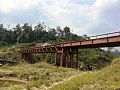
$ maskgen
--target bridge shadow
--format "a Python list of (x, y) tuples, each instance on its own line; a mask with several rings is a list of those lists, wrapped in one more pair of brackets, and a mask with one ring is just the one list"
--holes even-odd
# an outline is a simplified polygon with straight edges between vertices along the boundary
[(24, 58), (24, 60), (31, 64), (32, 64), (36, 63), (36, 59), (33, 54), (24, 54), (24, 56), (23, 54), (21, 58)]

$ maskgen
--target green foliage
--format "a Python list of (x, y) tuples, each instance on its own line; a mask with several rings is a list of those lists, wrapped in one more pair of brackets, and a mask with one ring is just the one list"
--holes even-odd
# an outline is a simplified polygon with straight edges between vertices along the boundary
[(53, 63), (54, 63), (54, 58), (55, 60), (54, 56), (55, 58), (54, 54), (47, 54), (46, 60), (48, 61), (46, 62)]
[[(106, 51), (101, 49), (93, 49), (87, 48), (89, 49), (81, 49), (79, 50), (79, 54), (78, 59), (79, 57), (78, 61), (79, 59), (79, 64), (83, 66), (84, 69), (88, 69), (87, 67), (88, 63), (90, 66), (91, 64), (94, 70), (103, 68), (104, 67), (110, 64), (113, 58), (113, 54), (112, 56), (111, 52)], [(55, 62), (55, 54), (50, 54), (42, 53), (40, 54), (34, 54), (34, 56), (36, 59), (36, 61), (44, 61), (49, 63), (52, 64)], [(74, 58), (74, 62), (76, 60), (75, 56)]]
[(111, 63), (112, 59), (113, 59), (113, 55), (109, 55), (112, 53), (109, 53), (106, 51), (99, 49), (80, 49), (79, 54), (79, 63), (82, 64), (86, 69), (86, 67), (88, 64), (92, 65), (94, 69), (99, 69)]
[(114, 59), (111, 65), (99, 71), (91, 72), (87, 72), (79, 76), (74, 78), (71, 80), (67, 82), (62, 83), (55, 86), (48, 90), (119, 90), (120, 88), (120, 58), (116, 58), (118, 59)]
[(14, 28), (9, 30), (10, 29), (4, 28), (4, 25), (2, 24), (0, 24), (0, 45), (6, 45), (18, 43), (28, 43), (37, 42), (41, 42), (46, 43), (44, 42), (53, 43), (51, 44), (55, 43), (59, 43), (65, 41), (74, 41), (82, 39), (77, 35), (70, 32), (71, 31), (69, 27), (65, 27), (64, 29), (60, 29), (62, 28), (58, 26), (55, 30), (55, 28), (49, 28), (47, 29), (45, 24), (43, 23), (39, 23), (36, 25), (35, 26), (33, 29), (31, 24), (30, 26), (28, 23), (26, 23), (22, 26), (19, 24), (15, 25), (17, 26), (15, 27)]

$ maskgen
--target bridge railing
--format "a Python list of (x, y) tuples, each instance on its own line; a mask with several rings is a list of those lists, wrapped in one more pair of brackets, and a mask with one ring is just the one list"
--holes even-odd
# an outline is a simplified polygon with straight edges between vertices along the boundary
[(119, 32), (115, 32), (104, 34), (97, 35), (93, 36), (86, 37), (85, 39), (77, 41), (65, 42), (63, 42), (58, 44), (50, 45), (49, 45), (45, 47), (52, 46), (62, 46), (62, 44), (72, 43), (76, 42), (89, 40), (94, 39), (107, 38), (107, 37), (118, 36), (120, 35), (120, 30)]
[(116, 32), (104, 34), (98, 35), (87, 37), (83, 40), (76, 41), (68, 42), (64, 42), (56, 44), (46, 46), (40, 47), (34, 47), (22, 49), (21, 51), (24, 50), (33, 49), (33, 50), (37, 48), (41, 48), (52, 47), (61, 47), (65, 45), (63, 44), (71, 44), (76, 42), (80, 42), (88, 40), (96, 39), (105, 38), (117, 36), (120, 36), (120, 31), (118, 32)]
[(119, 36), (120, 35), (120, 31), (118, 32), (116, 32), (104, 34), (97, 35), (88, 37), (90, 39), (97, 39), (102, 38), (115, 36)]

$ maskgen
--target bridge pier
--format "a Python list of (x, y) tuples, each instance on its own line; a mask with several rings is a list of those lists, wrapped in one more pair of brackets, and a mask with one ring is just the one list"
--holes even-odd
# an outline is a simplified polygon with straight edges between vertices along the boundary
[(69, 56), (68, 52), (64, 55), (66, 56), (65, 59), (65, 66), (67, 69), (68, 66), (68, 62), (69, 58), (68, 54)]
[(64, 61), (63, 63), (64, 59), (64, 49), (62, 48), (60, 60), (60, 65), (62, 68)]
[(76, 66), (77, 64), (76, 68), (79, 68), (79, 58), (78, 60), (79, 53), (79, 49), (77, 47), (76, 52)]
[(57, 53), (55, 53), (54, 64), (55, 66), (57, 63)]
[(55, 65), (63, 67), (77, 68), (79, 68), (78, 57), (78, 53), (79, 49), (77, 48), (62, 48), (62, 50), (61, 51), (57, 51), (55, 55)]
[(70, 57), (70, 67), (73, 68), (73, 61), (74, 57), (73, 59), (74, 55), (74, 50), (72, 49), (71, 48), (69, 53)]

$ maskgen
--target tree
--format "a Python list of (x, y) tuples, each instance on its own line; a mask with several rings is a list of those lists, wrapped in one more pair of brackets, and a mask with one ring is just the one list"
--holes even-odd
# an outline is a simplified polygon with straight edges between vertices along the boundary
[(17, 24), (15, 28), (13, 28), (14, 30), (14, 34), (15, 36), (14, 35), (15, 42), (19, 43), (22, 32), (22, 26), (21, 28), (20, 24)]
[(112, 52), (111, 54), (113, 47), (108, 47), (108, 51), (107, 49), (108, 55), (110, 57), (112, 57)]
[(22, 27), (23, 30), (21, 38), (22, 38), (23, 42), (31, 42), (31, 38), (32, 26), (27, 23), (25, 23)]
[(0, 36), (1, 42), (2, 43), (6, 43), (7, 42), (6, 31), (7, 31), (6, 28), (4, 28), (3, 24), (0, 24), (0, 30), (1, 38)]
[(56, 29), (57, 33), (57, 35), (58, 39), (57, 39), (60, 44), (64, 39), (63, 36), (64, 36), (64, 32), (59, 25)]
[(0, 41), (4, 40), (3, 39), (3, 30), (4, 32), (3, 24), (0, 24)]
[(65, 41), (70, 41), (70, 37), (71, 33), (70, 32), (70, 28), (69, 27), (65, 27), (64, 30), (64, 35)]
[(43, 21), (43, 23), (41, 23), (39, 22), (34, 28), (34, 40), (36, 41), (41, 39), (43, 34), (46, 30), (45, 31), (46, 26)]
[(55, 29), (53, 28), (49, 28), (48, 31), (49, 38), (51, 42), (51, 43), (56, 40), (56, 35), (57, 33)]

